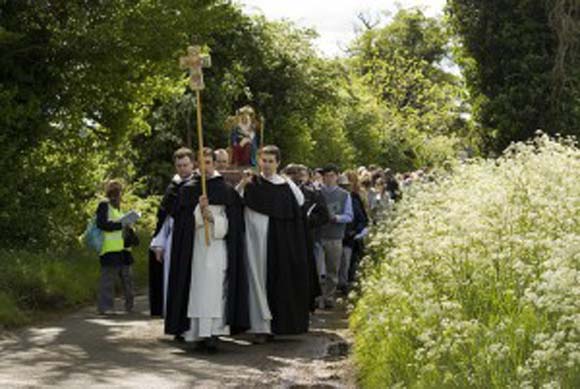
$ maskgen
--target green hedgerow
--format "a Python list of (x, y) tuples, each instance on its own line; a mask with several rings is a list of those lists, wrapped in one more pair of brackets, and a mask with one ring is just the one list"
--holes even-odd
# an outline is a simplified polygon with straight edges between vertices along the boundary
[[(29, 323), (46, 312), (57, 312), (63, 309), (72, 308), (96, 301), (96, 290), (98, 285), (99, 269), (99, 260), (97, 254), (80, 247), (74, 247), (63, 253), (43, 252), (32, 252), (25, 250), (16, 250), (0, 249), (0, 327), (13, 327)], [(140, 289), (147, 283), (148, 275), (148, 254), (149, 234), (142, 230), (140, 234), (141, 244), (132, 251), (136, 262), (133, 266), (136, 289)]]
[(0, 330), (4, 327), (11, 327), (24, 324), (28, 322), (29, 318), (20, 310), (12, 296), (11, 296), (4, 292), (0, 291)]
[(395, 215), (380, 226), (372, 238), (360, 297), (351, 316), (351, 325), (356, 337), (355, 356), (363, 388), (397, 387), (420, 388), (502, 388), (506, 387), (537, 388), (543, 387), (571, 388), (580, 386), (580, 151), (572, 139), (551, 140), (546, 136), (540, 136), (532, 142), (513, 144), (499, 160), (475, 160), (459, 166), (453, 174), (431, 183), (423, 184), (398, 206)]

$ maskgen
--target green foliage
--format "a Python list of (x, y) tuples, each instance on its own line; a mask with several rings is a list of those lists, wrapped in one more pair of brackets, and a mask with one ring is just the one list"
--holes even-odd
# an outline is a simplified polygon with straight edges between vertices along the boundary
[(215, 29), (228, 29), (239, 11), (227, 2), (203, 0), (169, 0), (162, 3), (142, 0), (131, 2), (88, 2), (0, 1), (0, 146), (4, 152), (0, 155), (0, 167), (5, 185), (0, 186), (0, 227), (4, 232), (0, 238), (0, 246), (44, 248), (65, 245), (82, 227), (82, 207), (94, 194), (99, 184), (107, 177), (116, 176), (131, 181), (136, 177), (132, 162), (137, 154), (128, 143), (129, 139), (149, 131), (148, 116), (152, 106), (183, 92), (184, 84), (181, 71), (176, 64), (178, 55), (191, 41), (195, 29), (195, 39), (205, 41)]
[(494, 0), (485, 2), (473, 0), (453, 0), (448, 2), (448, 11), (450, 23), (460, 39), (458, 62), (463, 69), (469, 89), (476, 119), (486, 131), (486, 148), (500, 152), (513, 141), (530, 139), (538, 128), (561, 134), (578, 134), (580, 127), (580, 111), (578, 103), (580, 96), (580, 48), (578, 44), (580, 3), (574, 0), (535, 1), (521, 0)]
[[(449, 38), (441, 21), (427, 17), (419, 10), (400, 10), (386, 26), (366, 30), (359, 36), (351, 48), (353, 55), (350, 61), (352, 76), (360, 78), (360, 86), (355, 89), (354, 96), (368, 96), (359, 98), (375, 112), (375, 134), (373, 140), (381, 145), (382, 150), (370, 155), (379, 156), (380, 162), (399, 171), (406, 171), (426, 165), (436, 164), (455, 156), (460, 146), (477, 145), (477, 139), (462, 116), (469, 110), (464, 104), (462, 83), (458, 77), (444, 70), (442, 63), (446, 57)], [(429, 147), (434, 144), (440, 147)]]
[(28, 322), (29, 318), (20, 310), (16, 304), (15, 300), (9, 295), (3, 292), (0, 292), (0, 328), (7, 327), (12, 327), (24, 324)]
[[(253, 105), (265, 118), (265, 142), (280, 145), (285, 162), (300, 162), (315, 166), (332, 160), (346, 166), (379, 161), (398, 170), (408, 170), (427, 164), (434, 164), (453, 156), (460, 143), (457, 138), (465, 139), (466, 144), (473, 143), (466, 122), (459, 115), (467, 109), (462, 104), (462, 86), (458, 78), (441, 70), (439, 64), (447, 51), (447, 35), (439, 20), (425, 17), (420, 11), (401, 11), (387, 26), (367, 31), (359, 37), (350, 60), (321, 60), (312, 49), (313, 30), (299, 28), (288, 22), (270, 22), (261, 17), (249, 18), (240, 14), (235, 21), (233, 30), (215, 32), (211, 38), (222, 43), (212, 49), (213, 64), (208, 76), (208, 87), (204, 92), (204, 124), (207, 145), (223, 147), (229, 143), (228, 134), (222, 128), (226, 117), (245, 104)], [(172, 150), (183, 142), (186, 126), (194, 124), (193, 101), (188, 96), (178, 95), (171, 101), (156, 108), (150, 118), (152, 134), (136, 138), (134, 144), (148, 151), (140, 154), (138, 164), (138, 172), (158, 172), (164, 179), (152, 177), (146, 178), (158, 194), (169, 179), (169, 162), (159, 163), (160, 159), (169, 161)], [(439, 145), (446, 143), (449, 147), (428, 148), (421, 145), (432, 143)], [(449, 137), (445, 142), (440, 141), (443, 136)]]
[[(0, 327), (12, 327), (26, 324), (42, 316), (43, 312), (48, 312), (76, 307), (95, 301), (99, 274), (99, 261), (96, 255), (84, 248), (76, 247), (58, 255), (53, 252), (36, 253), (25, 250), (12, 250), (0, 249)], [(148, 248), (147, 241), (149, 234), (142, 231), (139, 235), (141, 240), (141, 245), (132, 251), (136, 262), (133, 266), (136, 288), (142, 288), (147, 282), (147, 252)]]
[(0, 227), (6, 232), (0, 239), (0, 246), (66, 247), (84, 226), (86, 204), (106, 178), (119, 177), (130, 183), (136, 182), (134, 193), (144, 196), (162, 193), (172, 173), (171, 154), (185, 140), (188, 128), (195, 127), (194, 99), (185, 89), (185, 80), (176, 60), (191, 41), (207, 44), (212, 53), (212, 67), (206, 71), (207, 88), (203, 93), (204, 125), (207, 145), (224, 148), (229, 142), (229, 134), (222, 128), (226, 118), (242, 105), (252, 104), (265, 120), (265, 142), (281, 146), (285, 162), (302, 162), (315, 165), (333, 160), (345, 166), (379, 161), (401, 171), (446, 159), (453, 153), (453, 147), (426, 150), (422, 145), (447, 134), (458, 122), (454, 104), (456, 80), (435, 66), (446, 53), (446, 36), (439, 22), (416, 12), (401, 11), (386, 28), (368, 31), (360, 37), (360, 52), (350, 61), (320, 59), (312, 46), (315, 31), (300, 28), (289, 22), (270, 22), (261, 17), (249, 17), (229, 2), (172, 0), (161, 3), (141, 1), (105, 4), (98, 2), (2, 2), (0, 16), (0, 104), (0, 141), (3, 151), (0, 162), (6, 184), (0, 187)]
[(573, 388), (580, 382), (579, 296), (580, 209), (580, 151), (572, 140), (553, 141), (544, 135), (532, 142), (515, 144), (498, 160), (475, 160), (456, 168), (453, 174), (421, 186), (405, 196), (392, 218), (382, 223), (372, 238), (362, 286), (362, 294), (351, 317), (351, 327), (355, 335), (355, 355), (363, 387), (456, 388), (552, 387)]
[[(270, 22), (261, 17), (250, 18), (240, 13), (233, 22), (232, 29), (213, 31), (210, 40), (212, 66), (206, 74), (207, 86), (203, 93), (203, 112), (205, 140), (206, 144), (215, 147), (228, 147), (230, 134), (223, 128), (226, 118), (242, 106), (248, 104), (254, 107), (265, 118), (265, 143), (277, 144), (283, 151), (284, 163), (291, 162), (317, 163), (336, 154), (336, 150), (342, 148), (344, 123), (334, 119), (342, 116), (335, 107), (338, 102), (334, 66), (319, 58), (312, 47), (313, 30), (300, 28), (289, 22)], [(169, 180), (171, 152), (184, 142), (187, 125), (195, 127), (195, 100), (188, 95), (179, 94), (166, 104), (161, 104), (153, 110), (149, 117), (152, 133), (135, 138), (134, 143), (145, 150), (137, 158), (138, 172), (160, 172), (165, 179), (148, 178), (158, 194)], [(321, 147), (328, 150), (313, 156), (314, 147)], [(211, 42), (220, 42), (213, 46)], [(322, 146), (319, 141), (325, 140)], [(168, 162), (160, 163), (160, 159)]]

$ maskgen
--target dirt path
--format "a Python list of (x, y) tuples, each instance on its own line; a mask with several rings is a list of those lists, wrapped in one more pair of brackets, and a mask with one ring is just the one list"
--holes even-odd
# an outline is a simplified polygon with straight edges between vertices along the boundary
[(345, 354), (348, 335), (345, 313), (339, 309), (314, 315), (311, 333), (297, 337), (281, 337), (262, 345), (251, 345), (248, 337), (224, 338), (220, 343), (220, 352), (212, 355), (175, 343), (162, 335), (162, 322), (147, 315), (146, 299), (142, 295), (138, 300), (136, 313), (103, 318), (93, 314), (94, 309), (86, 309), (57, 321), (13, 333), (3, 334), (0, 340), (0, 388), (31, 388), (48, 387), (71, 388), (335, 388), (355, 388), (349, 362)]

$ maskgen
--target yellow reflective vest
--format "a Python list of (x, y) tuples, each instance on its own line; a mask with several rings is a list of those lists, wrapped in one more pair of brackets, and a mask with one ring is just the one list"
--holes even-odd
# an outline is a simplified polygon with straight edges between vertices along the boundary
[[(111, 231), (103, 231), (103, 238), (104, 236), (103, 245), (100, 254), (101, 256), (107, 253), (115, 252), (119, 252), (123, 251), (124, 247), (123, 233), (122, 228), (121, 230)], [(109, 204), (108, 207), (108, 221), (117, 221), (124, 215), (120, 210), (115, 208)]]

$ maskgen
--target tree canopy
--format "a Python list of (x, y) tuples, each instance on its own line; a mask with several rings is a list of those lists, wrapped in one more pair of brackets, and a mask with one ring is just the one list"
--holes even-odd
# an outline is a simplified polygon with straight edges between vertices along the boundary
[(484, 135), (488, 149), (502, 151), (510, 142), (530, 138), (538, 128), (550, 134), (578, 134), (580, 126), (580, 52), (578, 48), (578, 38), (580, 34), (580, 2), (573, 0), (547, 0), (543, 1), (509, 0), (474, 1), (470, 0), (449, 0), (448, 5), (449, 20), (460, 41), (458, 61), (463, 68), (477, 120), (486, 130)]
[[(0, 228), (7, 232), (0, 237), (0, 245), (26, 244), (41, 247), (60, 245), (78, 235), (88, 213), (87, 205), (107, 177), (120, 177), (130, 184), (131, 192), (144, 197), (161, 193), (172, 173), (171, 153), (186, 142), (188, 130), (195, 124), (195, 100), (186, 87), (186, 75), (176, 63), (189, 44), (199, 44), (212, 55), (212, 67), (205, 71), (206, 88), (203, 92), (203, 119), (207, 146), (227, 147), (228, 133), (223, 124), (239, 107), (250, 104), (265, 120), (265, 142), (281, 146), (284, 163), (299, 162), (314, 166), (334, 161), (344, 168), (373, 162), (400, 172), (444, 162), (466, 148), (477, 151), (499, 150), (512, 140), (523, 139), (540, 127), (549, 132), (575, 133), (579, 123), (577, 7), (571, 0), (477, 2), (450, 0), (447, 18), (428, 17), (420, 9), (403, 9), (375, 24), (366, 24), (341, 58), (324, 58), (315, 48), (316, 31), (285, 21), (271, 21), (262, 16), (249, 16), (237, 5), (225, 0), (134, 0), (128, 1), (0, 0), (0, 165), (3, 175), (0, 191)], [(453, 60), (460, 64), (463, 74), (454, 70)]]

